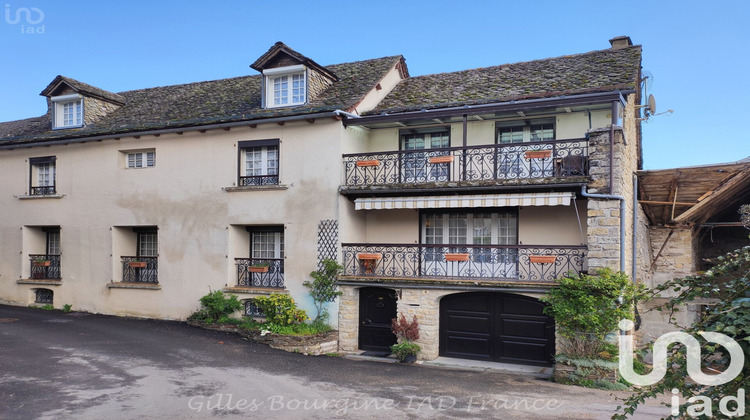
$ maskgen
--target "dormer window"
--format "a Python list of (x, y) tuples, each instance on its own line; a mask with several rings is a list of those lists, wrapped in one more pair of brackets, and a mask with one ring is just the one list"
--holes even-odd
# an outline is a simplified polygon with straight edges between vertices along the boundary
[(266, 82), (266, 106), (270, 108), (300, 105), (307, 103), (307, 78), (305, 66), (300, 65), (277, 68), (263, 70), (263, 74)]
[(62, 96), (52, 97), (51, 100), (53, 103), (53, 128), (57, 129), (64, 128), (71, 128), (83, 126), (83, 98), (77, 94), (76, 94)]

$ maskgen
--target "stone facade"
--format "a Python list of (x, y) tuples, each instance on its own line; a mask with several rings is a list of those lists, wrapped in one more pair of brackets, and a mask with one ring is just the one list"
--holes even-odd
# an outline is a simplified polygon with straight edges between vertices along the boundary
[(308, 100), (311, 101), (318, 97), (318, 95), (332, 85), (332, 81), (330, 78), (311, 68), (308, 68), (307, 75), (308, 73)]
[(119, 108), (119, 105), (89, 97), (85, 97), (83, 102), (84, 108), (84, 121), (85, 125), (92, 125), (111, 112)]

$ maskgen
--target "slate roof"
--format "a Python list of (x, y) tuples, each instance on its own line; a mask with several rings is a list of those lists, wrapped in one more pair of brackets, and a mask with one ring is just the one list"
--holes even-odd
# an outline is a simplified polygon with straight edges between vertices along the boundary
[(125, 98), (122, 96), (70, 78), (60, 75), (59, 75), (39, 94), (43, 96), (51, 96), (56, 88), (63, 82), (85, 96), (95, 97), (101, 99), (121, 105), (125, 103)]
[[(120, 92), (116, 95), (124, 99), (125, 105), (113, 111), (95, 124), (75, 129), (51, 130), (51, 114), (35, 118), (0, 123), (0, 143), (10, 142), (19, 143), (124, 133), (154, 129), (186, 127), (229, 122), (249, 121), (271, 117), (290, 116), (332, 111), (337, 109), (348, 110), (355, 106), (385, 75), (392, 66), (404, 59), (401, 55), (327, 66), (325, 67), (340, 79), (323, 92), (317, 98), (304, 106), (267, 109), (261, 107), (261, 75), (246, 76), (219, 80)], [(90, 86), (72, 79), (64, 78), (66, 82), (79, 87)]]
[(620, 49), (609, 49), (580, 54), (476, 69), (414, 77), (402, 81), (370, 114), (394, 113), (452, 106), (458, 106), (552, 97), (566, 95), (631, 89), (636, 90), (641, 66), (641, 46), (633, 46)]

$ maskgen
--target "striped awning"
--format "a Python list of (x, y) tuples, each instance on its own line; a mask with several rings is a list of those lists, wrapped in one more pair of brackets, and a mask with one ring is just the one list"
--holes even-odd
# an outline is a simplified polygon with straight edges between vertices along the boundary
[(574, 192), (550, 192), (546, 193), (491, 194), (479, 195), (435, 196), (376, 197), (372, 198), (355, 198), (355, 210), (417, 209), (450, 208), (510, 207), (521, 206), (545, 206), (570, 205), (571, 200), (574, 196)]

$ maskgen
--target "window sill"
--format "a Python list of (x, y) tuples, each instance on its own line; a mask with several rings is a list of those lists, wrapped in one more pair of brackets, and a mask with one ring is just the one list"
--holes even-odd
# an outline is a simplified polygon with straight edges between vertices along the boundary
[(290, 187), (288, 185), (280, 184), (275, 185), (263, 185), (243, 186), (223, 187), (222, 189), (226, 192), (235, 192), (258, 191), (286, 190)]
[(151, 283), (134, 283), (119, 282), (115, 283), (108, 283), (107, 288), (133, 289), (159, 290), (161, 290), (161, 286), (159, 284)]
[(16, 284), (21, 284), (42, 285), (62, 285), (62, 279), (19, 279)]
[(36, 199), (60, 199), (66, 196), (64, 195), (66, 194), (52, 194), (48, 195), (23, 195), (17, 196), (15, 195), (13, 196), (21, 200)]
[(289, 294), (289, 291), (286, 289), (273, 288), (247, 287), (234, 286), (232, 287), (226, 287), (222, 289), (222, 292), (227, 293), (245, 294), (264, 295), (268, 295), (272, 293), (285, 294)]

